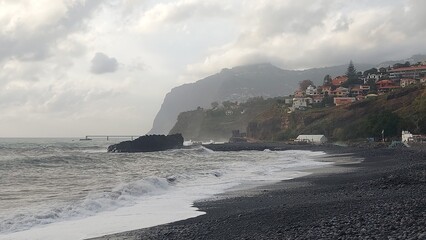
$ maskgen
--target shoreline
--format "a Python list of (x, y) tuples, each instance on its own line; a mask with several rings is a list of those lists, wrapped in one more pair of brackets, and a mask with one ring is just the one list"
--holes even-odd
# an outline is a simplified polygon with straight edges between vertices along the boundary
[(370, 149), (339, 147), (315, 146), (312, 150), (325, 151), (332, 158), (341, 159), (349, 154), (353, 158), (363, 158), (365, 161), (351, 162), (336, 162), (333, 167), (316, 170), (310, 175), (252, 189), (244, 195), (240, 192), (235, 194), (229, 193), (227, 197), (196, 202), (194, 206), (207, 214), (201, 216), (163, 225), (100, 237), (95, 239), (258, 239), (293, 239), (338, 238), (344, 239), (372, 237), (381, 238), (388, 237), (421, 239), (426, 236), (426, 232), (423, 228), (426, 224), (426, 201), (422, 193), (426, 192), (426, 152), (406, 149)]

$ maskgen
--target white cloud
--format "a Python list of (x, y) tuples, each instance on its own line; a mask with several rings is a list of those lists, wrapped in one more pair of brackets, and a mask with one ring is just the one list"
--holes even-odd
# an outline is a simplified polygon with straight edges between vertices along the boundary
[(139, 20), (139, 21), (135, 28), (141, 32), (152, 32), (165, 25), (175, 24), (195, 18), (199, 19), (229, 16), (230, 12), (230, 3), (210, 0), (198, 1), (200, 0), (178, 0), (173, 2), (155, 4), (155, 6), (144, 13)]

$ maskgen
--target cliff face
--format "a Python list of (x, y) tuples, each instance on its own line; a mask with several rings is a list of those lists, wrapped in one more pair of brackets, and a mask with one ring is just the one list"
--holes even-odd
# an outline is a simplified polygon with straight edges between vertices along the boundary
[(182, 133), (182, 134), (186, 140), (206, 141), (210, 140), (221, 141), (228, 141), (232, 134), (232, 130), (240, 130), (240, 132), (245, 132), (250, 121), (251, 121), (266, 110), (271, 108), (275, 103), (275, 99), (264, 100), (262, 98), (258, 98), (247, 101), (248, 102), (237, 105), (233, 105), (226, 107), (221, 107), (214, 109), (200, 109), (181, 113), (178, 118), (178, 120), (170, 132), (170, 134), (178, 133)]
[[(292, 93), (298, 86), (299, 81), (309, 79), (317, 84), (322, 83), (324, 75), (330, 74), (334, 76), (342, 74), (346, 71), (346, 65), (332, 67), (311, 69), (301, 71), (285, 70), (281, 69), (270, 64), (258, 64), (238, 67), (230, 69), (225, 69), (218, 73), (193, 83), (180, 86), (173, 89), (166, 96), (160, 110), (155, 118), (150, 134), (167, 134), (176, 122), (179, 113), (196, 109), (198, 107), (209, 108), (212, 102), (234, 101), (243, 102), (250, 98), (260, 96), (267, 98), (288, 95)], [(372, 67), (372, 65), (359, 65), (357, 70), (365, 70)]]

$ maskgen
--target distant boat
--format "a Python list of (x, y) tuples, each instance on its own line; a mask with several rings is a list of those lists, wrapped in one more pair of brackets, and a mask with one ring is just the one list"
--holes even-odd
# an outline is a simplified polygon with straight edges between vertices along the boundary
[(88, 138), (85, 138), (81, 139), (78, 140), (82, 141), (91, 141), (93, 139)]

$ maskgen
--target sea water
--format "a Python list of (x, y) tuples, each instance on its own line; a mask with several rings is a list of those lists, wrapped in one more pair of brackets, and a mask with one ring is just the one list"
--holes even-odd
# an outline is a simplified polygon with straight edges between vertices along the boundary
[(106, 147), (115, 142), (98, 140), (88, 141), (80, 141), (72, 139), (0, 139), (0, 239), (82, 239), (163, 224), (204, 214), (193, 206), (194, 201), (205, 199), (237, 187), (260, 185), (307, 175), (307, 169), (323, 166), (328, 163), (316, 161), (324, 152), (296, 151), (265, 151), (213, 152), (201, 146), (191, 148), (151, 153), (106, 153)]

